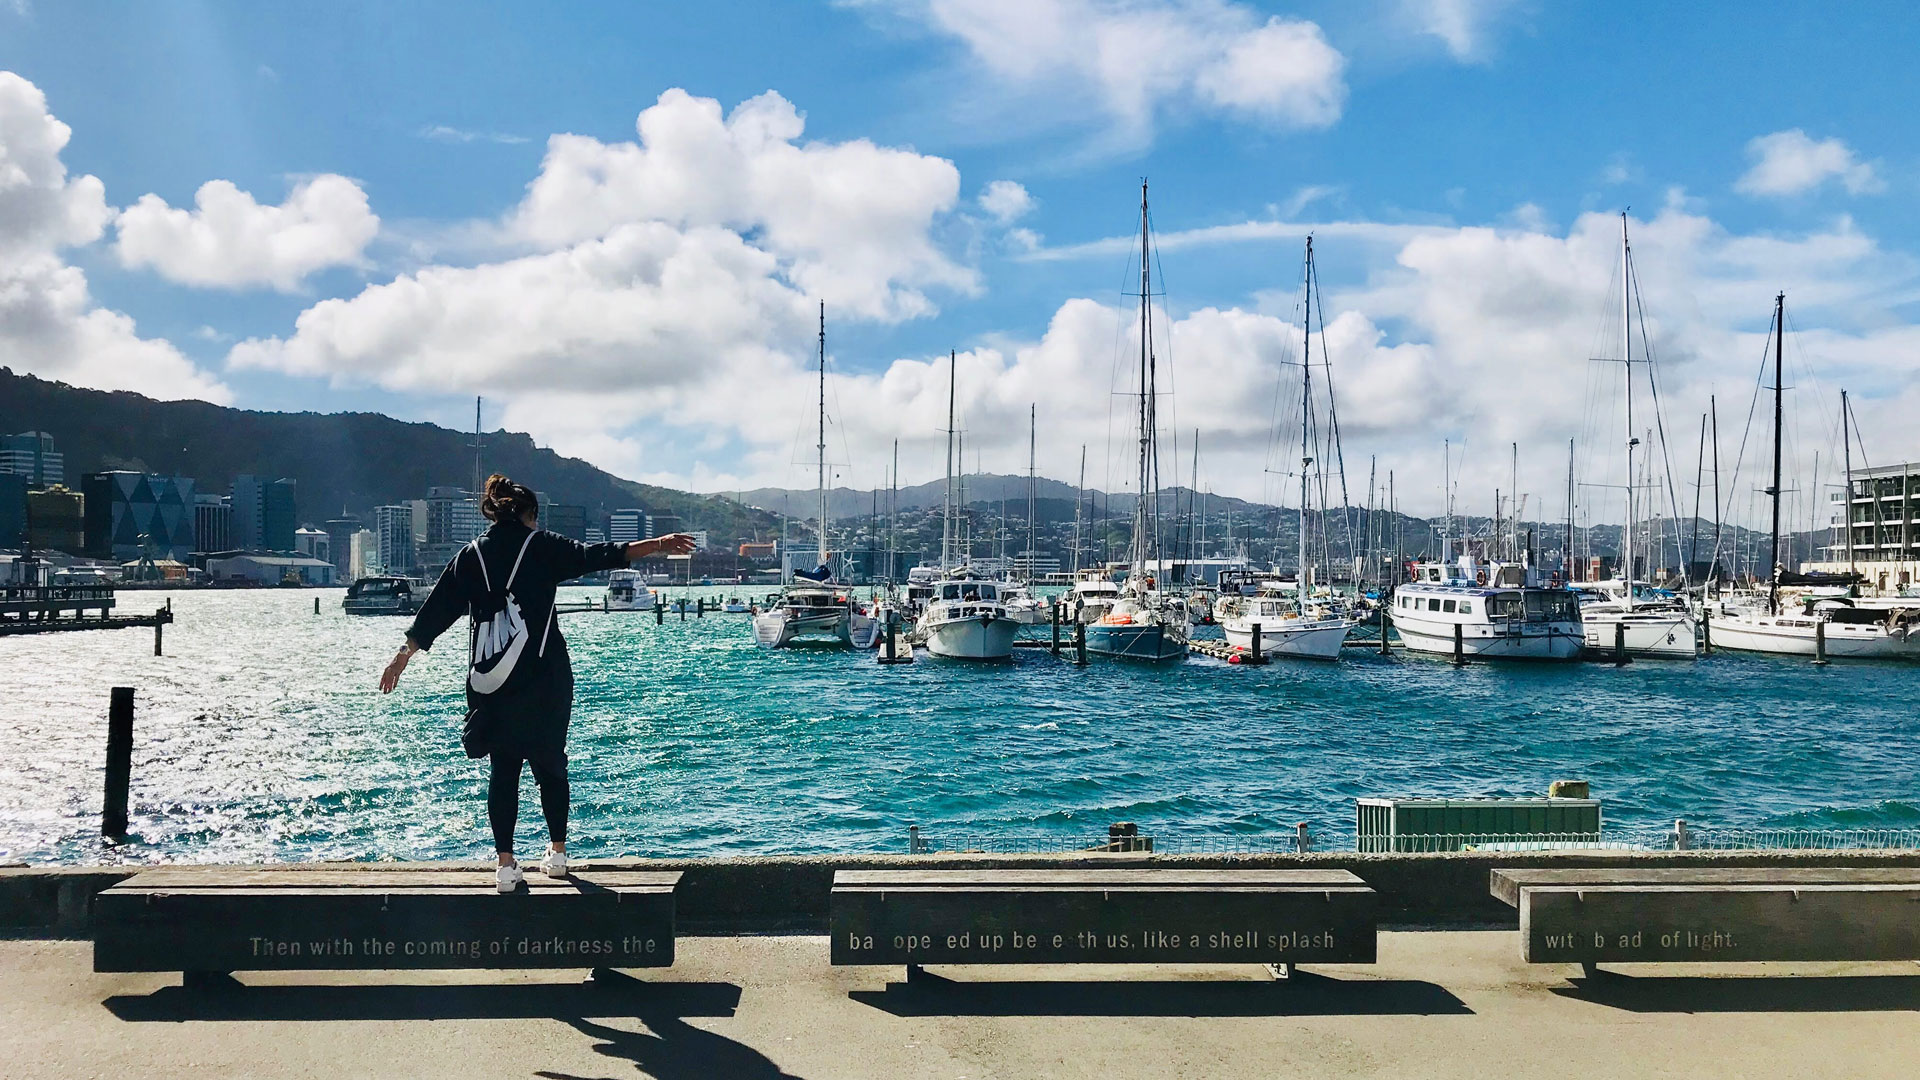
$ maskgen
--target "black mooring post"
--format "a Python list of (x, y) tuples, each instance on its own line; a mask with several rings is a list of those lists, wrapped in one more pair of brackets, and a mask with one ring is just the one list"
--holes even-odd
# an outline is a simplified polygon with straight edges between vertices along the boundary
[(1379, 635), (1379, 653), (1383, 656), (1389, 655), (1390, 649), (1387, 634), (1387, 613), (1386, 604), (1382, 603), (1377, 612)]
[(1087, 663), (1086, 630), (1085, 624), (1076, 620), (1075, 626), (1074, 645), (1076, 656), (1076, 664), (1084, 667)]
[(1616, 631), (1614, 645), (1614, 662), (1616, 666), (1624, 665), (1627, 661), (1627, 655), (1625, 639), (1625, 627), (1623, 622), (1615, 622)]
[(1453, 626), (1453, 664), (1457, 666), (1463, 665), (1465, 661), (1463, 624), (1456, 622)]
[(128, 805), (134, 713), (134, 687), (112, 687), (110, 693), (110, 701), (102, 824), (102, 835), (110, 837), (125, 836), (128, 826)]
[(663, 625), (664, 619), (665, 604), (656, 598), (654, 605), (654, 611), (656, 615), (656, 625)]
[(1815, 655), (1814, 664), (1823, 666), (1828, 664), (1826, 630), (1827, 622), (1823, 619), (1816, 622), (1815, 645)]
[(1053, 604), (1051, 610), (1051, 640), (1050, 651), (1053, 656), (1058, 657), (1060, 652), (1060, 603), (1056, 600)]
[[(318, 616), (321, 613), (320, 606), (320, 598), (316, 596), (313, 600), (313, 613)], [(169, 606), (170, 604), (170, 597), (169, 599)]]
[(1263, 657), (1262, 650), (1262, 623), (1254, 622), (1252, 627), (1250, 659), (1257, 663)]
[(895, 613), (889, 608), (885, 614), (886, 642), (886, 658), (891, 661), (897, 658), (896, 634), (894, 617)]
[(160, 613), (156, 613), (154, 625), (154, 634), (153, 653), (155, 657), (163, 656), (163, 634), (164, 620)]
[(1703, 655), (1712, 655), (1712, 649), (1710, 623), (1710, 611), (1703, 600), (1700, 622), (1700, 628), (1702, 651)]

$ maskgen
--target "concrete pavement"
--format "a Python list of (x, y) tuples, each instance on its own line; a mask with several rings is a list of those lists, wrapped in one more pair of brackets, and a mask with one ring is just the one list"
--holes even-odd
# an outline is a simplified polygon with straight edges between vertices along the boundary
[(571, 972), (256, 973), (227, 990), (185, 992), (174, 975), (93, 974), (88, 942), (0, 940), (0, 1029), (10, 1034), (0, 1064), (5, 1077), (544, 1077), (548, 1078), (1141, 1077), (1710, 1077), (1912, 1077), (1920, 1057), (1920, 965), (1819, 964), (1638, 968), (1585, 980), (1575, 968), (1521, 964), (1514, 931), (1383, 932), (1378, 965), (1312, 968), (1279, 985), (1257, 968), (934, 968), (947, 979), (905, 985), (900, 969), (828, 967), (824, 937), (681, 938), (676, 966), (594, 984)]

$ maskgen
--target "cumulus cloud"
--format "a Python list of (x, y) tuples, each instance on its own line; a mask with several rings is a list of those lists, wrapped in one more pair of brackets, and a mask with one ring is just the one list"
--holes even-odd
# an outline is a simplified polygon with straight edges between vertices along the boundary
[(1736, 181), (1735, 189), (1745, 194), (1760, 196), (1788, 196), (1806, 193), (1836, 179), (1849, 194), (1869, 194), (1886, 190), (1872, 163), (1858, 161), (1851, 147), (1838, 138), (1814, 140), (1801, 129), (1795, 128), (1756, 137), (1747, 144), (1747, 154), (1752, 167)]
[(227, 180), (208, 181), (196, 191), (194, 210), (172, 208), (156, 194), (146, 194), (116, 217), (116, 253), (123, 266), (152, 269), (171, 282), (196, 286), (234, 289), (263, 286), (291, 292), (310, 274), (332, 267), (363, 265), (363, 252), (378, 232), (379, 219), (371, 212), (366, 193), (356, 182), (338, 175), (326, 174), (298, 182), (280, 206), (263, 205)]
[(1345, 60), (1313, 22), (1262, 15), (1249, 5), (1224, 0), (901, 0), (883, 5), (961, 42), (1000, 86), (1030, 93), (1076, 116), (1091, 104), (1131, 138), (1146, 138), (1158, 114), (1169, 109), (1211, 110), (1281, 128), (1323, 128), (1337, 122), (1346, 100)]
[(1492, 31), (1500, 18), (1517, 6), (1517, 0), (1401, 0), (1401, 18), (1417, 32), (1438, 39), (1454, 59), (1464, 62), (1484, 61), (1490, 52)]
[(1031, 212), (1035, 205), (1035, 201), (1025, 187), (1017, 182), (1005, 180), (996, 180), (989, 183), (978, 197), (978, 204), (997, 224), (1007, 225)]
[(199, 370), (169, 343), (138, 337), (132, 318), (94, 304), (83, 271), (64, 262), (62, 250), (97, 240), (110, 217), (101, 182), (93, 176), (69, 177), (60, 156), (71, 136), (70, 128), (53, 116), (40, 89), (12, 72), (0, 72), (0, 356), (17, 369), (89, 387), (136, 390), (160, 398), (196, 397), (218, 402), (230, 399), (228, 389)]
[(715, 227), (752, 235), (756, 246), (779, 260), (782, 277), (804, 292), (864, 317), (890, 321), (932, 314), (935, 308), (927, 289), (974, 290), (974, 272), (952, 261), (935, 242), (931, 227), (958, 203), (959, 173), (949, 160), (877, 145), (867, 140), (800, 143), (805, 121), (790, 102), (770, 90), (723, 114), (719, 102), (670, 88), (636, 118), (637, 142), (610, 144), (579, 135), (553, 135), (539, 174), (504, 224), (512, 238), (550, 250), (606, 235), (621, 223), (660, 222), (682, 230)]

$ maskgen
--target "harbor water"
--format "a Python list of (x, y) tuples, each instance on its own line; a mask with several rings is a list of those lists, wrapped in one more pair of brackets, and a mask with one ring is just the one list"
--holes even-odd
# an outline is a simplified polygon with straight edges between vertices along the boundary
[[(759, 649), (743, 615), (563, 614), (579, 684), (571, 732), (574, 822), (570, 846), (580, 856), (905, 851), (907, 826), (994, 836), (1096, 838), (1111, 821), (1136, 821), (1143, 833), (1231, 838), (1285, 834), (1304, 821), (1320, 836), (1351, 835), (1356, 796), (1536, 794), (1561, 777), (1589, 780), (1611, 827), (1669, 824), (1828, 828), (1920, 826), (1920, 670), (1896, 664), (1813, 665), (1799, 659), (1718, 654), (1695, 663), (1468, 666), (1352, 648), (1340, 663), (1282, 662), (1247, 668), (1202, 658), (1151, 667), (1096, 659), (1083, 669), (1032, 648), (997, 666), (931, 659), (884, 667), (868, 652)], [(484, 858), (490, 849), (483, 804), (486, 764), (460, 752), (464, 629), (412, 664), (396, 694), (379, 696), (375, 678), (400, 641), (405, 619), (345, 617), (340, 589), (175, 592), (163, 658), (152, 657), (151, 630), (93, 631), (0, 639), (13, 690), (0, 708), (0, 861), (75, 863)], [(137, 688), (130, 838), (112, 845), (98, 838), (108, 692), (115, 684)], [(523, 788), (522, 852), (545, 840), (529, 775)], [(121, 592), (121, 613), (149, 610), (168, 594)], [(563, 589), (563, 599), (598, 599), (598, 589)], [(712, 599), (747, 591), (717, 587), (691, 590)]]

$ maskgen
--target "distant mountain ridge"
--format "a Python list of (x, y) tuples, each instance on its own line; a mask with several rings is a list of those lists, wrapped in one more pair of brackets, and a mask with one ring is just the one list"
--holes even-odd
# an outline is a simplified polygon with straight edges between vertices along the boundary
[[(423, 497), (430, 486), (471, 487), (474, 463), (471, 433), (369, 413), (284, 413), (235, 409), (197, 401), (160, 401), (130, 392), (84, 389), (0, 368), (0, 432), (47, 431), (64, 457), (68, 485), (77, 489), (82, 473), (126, 469), (192, 477), (198, 491), (225, 494), (237, 474), (294, 479), (299, 520), (316, 523), (345, 513), (366, 518), (372, 507)], [(638, 506), (679, 516), (687, 528), (709, 530), (717, 543), (779, 534), (777, 516), (748, 509), (736, 501), (632, 482), (539, 446), (525, 433), (498, 431), (483, 435), (482, 469), (509, 475), (557, 503), (584, 506), (591, 522), (616, 509)]]

